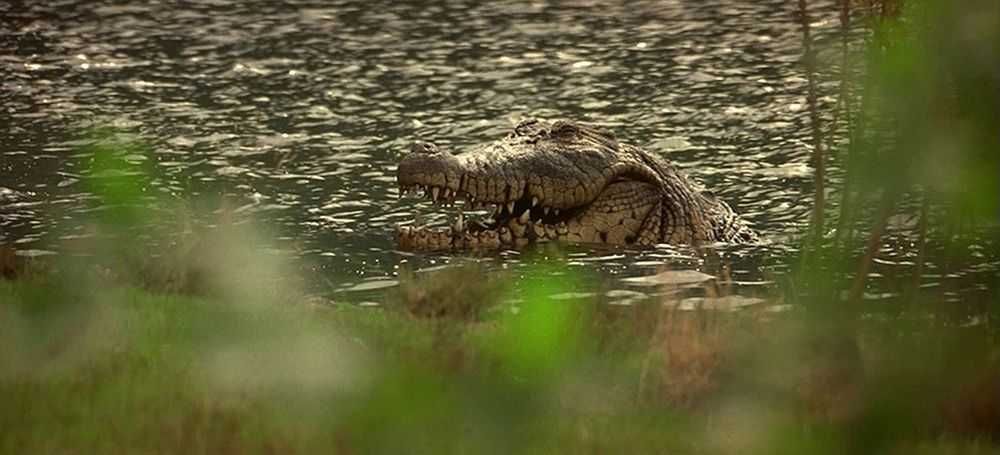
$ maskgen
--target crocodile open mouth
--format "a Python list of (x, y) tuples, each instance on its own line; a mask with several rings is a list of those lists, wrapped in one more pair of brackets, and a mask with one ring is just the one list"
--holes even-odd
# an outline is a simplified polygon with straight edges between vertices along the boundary
[(548, 122), (530, 119), (518, 123), (510, 133), (497, 141), (456, 155), (429, 142), (416, 141), (400, 162), (396, 172), (401, 195), (416, 193), (440, 205), (456, 207), (458, 212), (452, 226), (418, 226), (414, 223), (397, 228), (398, 247), (405, 250), (424, 250), (517, 248), (531, 243), (556, 240), (572, 243), (600, 243), (614, 245), (696, 244), (719, 241), (750, 241), (756, 236), (728, 205), (700, 189), (668, 162), (635, 146), (619, 143), (613, 134), (577, 123), (562, 121)]
[(566, 239), (569, 234), (567, 223), (578, 209), (559, 209), (542, 205), (536, 197), (532, 197), (528, 191), (522, 191), (520, 198), (501, 203), (478, 200), (471, 194), (460, 190), (454, 191), (449, 188), (417, 184), (400, 186), (400, 198), (409, 194), (426, 199), (440, 206), (457, 210), (455, 221), (449, 226), (438, 227), (403, 225), (397, 227), (397, 238), (400, 248), (406, 250), (489, 249), (505, 247), (521, 247), (534, 242), (542, 242)]

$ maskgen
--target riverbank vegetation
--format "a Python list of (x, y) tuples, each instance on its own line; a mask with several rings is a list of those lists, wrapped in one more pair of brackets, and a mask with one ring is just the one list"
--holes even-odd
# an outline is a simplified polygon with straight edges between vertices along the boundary
[[(480, 284), (458, 293), (441, 284), (480, 280), (480, 270), (461, 267), (406, 280), (382, 308), (330, 303), (282, 292), (280, 296), (247, 298), (244, 285), (227, 291), (224, 277), (209, 297), (188, 297), (100, 283), (108, 277), (62, 279), (52, 274), (1, 284), (0, 387), (3, 452), (40, 453), (60, 450), (229, 453), (262, 452), (439, 452), (616, 451), (702, 453), (847, 453), (868, 452), (989, 453), (1000, 428), (1000, 352), (994, 331), (985, 327), (946, 326), (929, 320), (863, 320), (854, 327), (855, 338), (847, 341), (827, 318), (806, 310), (718, 312), (680, 310), (668, 300), (646, 305), (612, 305), (590, 297), (564, 297), (577, 288), (570, 279), (551, 280), (551, 270), (538, 269), (518, 292), (495, 283), (488, 294)], [(429, 293), (434, 296), (434, 312), (423, 304)]]
[[(342, 296), (331, 299), (308, 292), (280, 248), (261, 248), (276, 241), (221, 198), (202, 211), (183, 202), (157, 200), (144, 193), (148, 172), (126, 158), (143, 152), (141, 142), (110, 130), (90, 132), (90, 189), (102, 208), (86, 221), (90, 234), (71, 239), (56, 259), (17, 254), (11, 245), (0, 247), (0, 450), (6, 453), (88, 452), (283, 453), (301, 452), (386, 453), (660, 452), (687, 453), (1000, 453), (1000, 314), (996, 263), (983, 263), (982, 245), (995, 245), (1000, 214), (1000, 156), (996, 149), (1000, 78), (996, 65), (1000, 12), (990, 3), (913, 2), (840, 1), (838, 31), (819, 42), (816, 13), (805, 0), (799, 3), (808, 77), (817, 205), (796, 266), (760, 304), (729, 293), (728, 278), (689, 277), (664, 269), (654, 295), (631, 296), (621, 289), (607, 289), (545, 254), (525, 270), (487, 275), (476, 264), (433, 270), (400, 270), (399, 285), (371, 305)], [(868, 279), (887, 261), (910, 263), (909, 271), (886, 280), (888, 298), (871, 299)], [(939, 284), (932, 276), (960, 275), (972, 265), (979, 267), (967, 292)], [(136, 225), (161, 227), (137, 234)], [(693, 287), (705, 297), (685, 297)]]

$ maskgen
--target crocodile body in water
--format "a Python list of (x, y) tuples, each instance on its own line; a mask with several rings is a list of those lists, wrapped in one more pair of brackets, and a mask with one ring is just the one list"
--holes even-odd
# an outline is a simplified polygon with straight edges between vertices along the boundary
[(757, 236), (728, 205), (700, 188), (666, 160), (635, 146), (618, 142), (612, 134), (590, 126), (567, 121), (524, 120), (500, 140), (468, 153), (454, 155), (429, 143), (417, 142), (399, 164), (397, 178), (402, 195), (412, 191), (420, 193), (440, 204), (451, 204), (463, 198), (466, 208), (489, 210), (485, 220), (466, 222), (460, 209), (456, 223), (450, 227), (427, 227), (401, 226), (396, 229), (400, 248), (406, 250), (434, 250), (518, 247), (534, 242), (549, 241), (649, 246), (659, 243), (694, 244), (721, 242), (742, 243), (754, 241)]

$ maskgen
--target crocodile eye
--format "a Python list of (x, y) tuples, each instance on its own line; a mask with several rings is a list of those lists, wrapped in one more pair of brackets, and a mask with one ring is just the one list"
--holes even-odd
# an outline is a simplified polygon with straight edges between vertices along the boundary
[(580, 128), (576, 125), (565, 121), (559, 120), (554, 123), (551, 129), (551, 136), (574, 136), (580, 134)]
[(410, 151), (413, 153), (419, 153), (432, 154), (438, 152), (438, 148), (435, 144), (428, 142), (418, 141), (411, 145)]

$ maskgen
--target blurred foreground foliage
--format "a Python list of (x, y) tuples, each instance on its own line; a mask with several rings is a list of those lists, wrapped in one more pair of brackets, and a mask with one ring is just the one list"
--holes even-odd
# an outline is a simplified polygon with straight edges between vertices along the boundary
[[(84, 291), (56, 295), (46, 281), (0, 282), (0, 393), (2, 397), (0, 451), (11, 453), (40, 453), (53, 451), (231, 453), (263, 452), (468, 453), (553, 452), (808, 453), (909, 452), (919, 448), (931, 453), (992, 453), (990, 439), (1000, 436), (1000, 351), (995, 335), (986, 329), (922, 324), (904, 327), (893, 321), (872, 321), (859, 325), (860, 359), (815, 343), (810, 313), (678, 311), (668, 304), (617, 306), (591, 299), (552, 299), (568, 287), (560, 280), (540, 278), (520, 292), (507, 291), (482, 302), (479, 318), (413, 314), (401, 295), (376, 309), (305, 299), (296, 302), (154, 295), (134, 288), (92, 286)], [(476, 267), (441, 272), (473, 281), (482, 275)], [(467, 296), (457, 295), (438, 307), (468, 307)], [(505, 294), (524, 299), (517, 307), (502, 303)]]
[[(653, 452), (702, 453), (1000, 453), (1000, 346), (995, 305), (958, 322), (941, 317), (935, 306), (919, 305), (905, 317), (887, 318), (860, 305), (868, 272), (891, 214), (910, 211), (920, 218), (914, 283), (919, 290), (925, 240), (936, 235), (957, 249), (967, 240), (962, 230), (996, 223), (1000, 204), (996, 115), (998, 103), (997, 8), (990, 3), (900, 2), (844, 2), (845, 34), (853, 7), (868, 7), (863, 69), (842, 72), (841, 115), (847, 139), (833, 148), (847, 169), (835, 227), (816, 236), (784, 298), (792, 310), (727, 312), (707, 309), (727, 296), (709, 293), (701, 308), (684, 312), (670, 296), (612, 306), (584, 275), (575, 276), (557, 262), (536, 264), (515, 286), (502, 276), (487, 278), (478, 267), (401, 274), (399, 288), (375, 309), (309, 297), (284, 258), (259, 246), (269, 237), (248, 226), (224, 200), (207, 222), (196, 222), (190, 208), (152, 192), (140, 142), (108, 130), (93, 131), (89, 185), (99, 203), (90, 235), (42, 270), (24, 267), (10, 251), (0, 248), (0, 273), (19, 279), (0, 283), (0, 451), (8, 453), (91, 452), (279, 453), (302, 452), (369, 453)], [(916, 292), (908, 297), (916, 304), (935, 297)]]
[(905, 214), (921, 220), (913, 229), (920, 230), (921, 242), (929, 232), (959, 246), (986, 225), (994, 236), (1000, 223), (1000, 122), (1000, 65), (1000, 5), (991, 0), (956, 2), (933, 0), (840, 1), (842, 32), (847, 36), (852, 7), (861, 9), (866, 31), (861, 54), (854, 52), (846, 38), (842, 46), (843, 61), (833, 63), (840, 88), (835, 122), (829, 127), (846, 130), (830, 148), (845, 171), (840, 197), (834, 238), (852, 247), (882, 233), (890, 216)]
[[(1000, 47), (1000, 4), (990, 0), (955, 2), (933, 0), (838, 0), (841, 42), (815, 51), (807, 51), (804, 59), (811, 85), (837, 86), (830, 112), (822, 112), (814, 93), (809, 98), (816, 161), (836, 163), (832, 172), (838, 177), (827, 193), (821, 183), (829, 179), (822, 166), (816, 166), (817, 195), (812, 230), (803, 245), (801, 262), (790, 282), (792, 298), (805, 300), (831, 317), (851, 321), (869, 309), (862, 305), (878, 260), (896, 263), (890, 283), (904, 311), (943, 301), (956, 292), (950, 285), (938, 286), (940, 276), (956, 276), (971, 267), (981, 267), (982, 250), (1000, 241), (1000, 122)], [(995, 275), (975, 285), (990, 288), (988, 300), (955, 304), (960, 319), (985, 318), (988, 325), (998, 324), (994, 291), (1000, 281)], [(800, 1), (804, 30), (810, 29), (807, 1)]]

